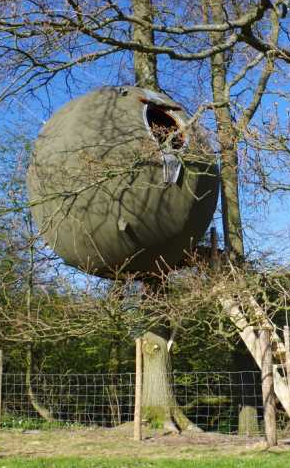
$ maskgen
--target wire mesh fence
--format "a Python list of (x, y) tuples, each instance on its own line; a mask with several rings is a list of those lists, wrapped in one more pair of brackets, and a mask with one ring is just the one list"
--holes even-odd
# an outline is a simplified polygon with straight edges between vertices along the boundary
[[(123, 423), (133, 421), (134, 412), (135, 376), (132, 372), (122, 374), (89, 374), (85, 375), (35, 374), (30, 377), (30, 383), (26, 382), (26, 374), (3, 374), (2, 385), (2, 412), (1, 423), (2, 427), (26, 427), (58, 424), (63, 426), (72, 424), (93, 425), (104, 427), (114, 427)], [(214, 431), (231, 434), (238, 433), (239, 427), (241, 433), (241, 416), (246, 408), (250, 409), (245, 422), (251, 424), (249, 428), (243, 426), (243, 434), (263, 434), (263, 415), (261, 381), (261, 372), (204, 372), (174, 373), (168, 376), (171, 383), (174, 396), (174, 405), (178, 405), (190, 421), (206, 431)], [(280, 422), (281, 427), (287, 423), (282, 415)], [(143, 423), (150, 424), (150, 420)]]

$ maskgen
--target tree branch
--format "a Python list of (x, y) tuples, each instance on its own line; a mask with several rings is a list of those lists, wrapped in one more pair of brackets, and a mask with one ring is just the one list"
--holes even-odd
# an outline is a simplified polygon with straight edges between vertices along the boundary
[[(260, 77), (254, 96), (250, 104), (243, 114), (238, 124), (238, 126), (243, 128), (247, 126), (254, 115), (261, 102), (263, 96), (267, 86), (267, 84), (273, 72), (274, 66), (275, 54), (271, 51), (267, 52), (267, 57), (265, 65)], [(274, 47), (276, 47), (278, 42), (279, 32), (279, 22), (277, 14), (275, 10), (273, 10), (271, 15), (272, 31), (270, 40)]]
[(144, 19), (142, 20), (138, 17), (124, 14), (118, 5), (110, 1), (110, 5), (114, 8), (118, 15), (120, 20), (135, 23), (147, 28), (150, 27), (153, 31), (170, 34), (181, 35), (185, 35), (196, 32), (224, 32), (238, 28), (242, 28), (246, 26), (251, 25), (263, 18), (267, 10), (272, 9), (272, 6), (269, 0), (263, 0), (256, 6), (251, 8), (248, 12), (236, 19), (214, 24), (210, 23), (194, 25), (190, 27), (179, 26), (177, 27), (168, 27), (156, 24), (152, 24)]
[(256, 50), (262, 52), (266, 55), (270, 53), (274, 58), (283, 60), (288, 63), (290, 63), (290, 50), (282, 47), (278, 47), (273, 44), (265, 42), (255, 36), (252, 31), (251, 27), (247, 26), (242, 28), (242, 32), (239, 36), (239, 42), (244, 42), (246, 43)]

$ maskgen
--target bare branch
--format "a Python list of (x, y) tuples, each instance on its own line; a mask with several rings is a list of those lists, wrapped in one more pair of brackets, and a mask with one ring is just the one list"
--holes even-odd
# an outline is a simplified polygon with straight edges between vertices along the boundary
[[(267, 86), (267, 84), (273, 72), (274, 66), (275, 54), (272, 52), (268, 52), (266, 62), (261, 74), (257, 87), (254, 94), (252, 101), (248, 107), (244, 112), (240, 120), (239, 124), (242, 128), (246, 127), (254, 115), (261, 102), (263, 96)], [(272, 29), (271, 36), (271, 43), (274, 47), (277, 46), (279, 35), (279, 20), (277, 14), (275, 10), (273, 10), (271, 16)]]

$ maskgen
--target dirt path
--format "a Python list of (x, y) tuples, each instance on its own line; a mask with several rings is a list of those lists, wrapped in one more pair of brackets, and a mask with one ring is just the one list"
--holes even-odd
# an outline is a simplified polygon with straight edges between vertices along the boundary
[[(154, 434), (146, 429), (143, 442), (134, 442), (132, 438), (132, 424), (126, 424), (116, 429), (72, 429), (41, 431), (0, 430), (0, 457), (11, 456), (47, 457), (54, 456), (78, 456), (146, 458), (179, 458), (186, 459), (194, 457), (212, 456), (232, 453), (238, 455), (251, 452), (257, 452), (264, 449), (265, 445), (262, 438), (242, 438), (211, 433), (195, 434), (186, 433), (181, 435), (165, 435), (155, 430)], [(290, 445), (281, 444), (278, 450), (290, 450)]]

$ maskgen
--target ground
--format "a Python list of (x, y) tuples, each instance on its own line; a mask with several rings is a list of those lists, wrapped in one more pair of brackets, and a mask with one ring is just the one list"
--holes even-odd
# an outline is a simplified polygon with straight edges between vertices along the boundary
[(272, 449), (272, 455), (266, 449), (263, 438), (243, 438), (212, 433), (173, 435), (166, 435), (159, 431), (145, 430), (143, 442), (134, 442), (132, 436), (132, 424), (126, 424), (116, 429), (103, 429), (99, 428), (83, 429), (64, 429), (43, 431), (27, 430), (0, 430), (0, 468), (99, 468), (154, 467), (158, 468), (169, 467), (181, 468), (186, 467), (194, 468), (213, 467), (259, 467), (262, 461), (265, 468), (272, 467), (290, 468), (290, 440), (282, 439), (277, 448)]

